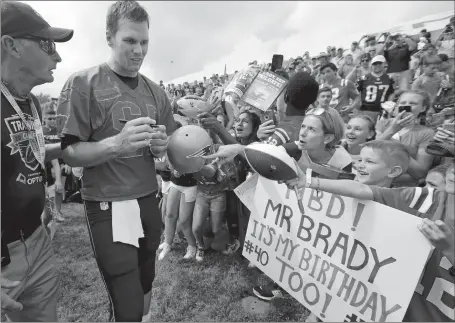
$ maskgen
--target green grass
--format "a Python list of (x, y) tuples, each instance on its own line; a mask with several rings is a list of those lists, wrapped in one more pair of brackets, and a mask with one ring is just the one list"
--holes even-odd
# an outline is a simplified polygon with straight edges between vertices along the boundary
[[(163, 261), (157, 262), (155, 279), (152, 292), (152, 321), (232, 321), (302, 321), (307, 314), (307, 310), (295, 300), (291, 299), (280, 302), (277, 306), (273, 306), (267, 316), (259, 316), (246, 313), (242, 308), (241, 299), (251, 292), (252, 287), (258, 283), (267, 281), (267, 278), (256, 270), (247, 269), (247, 263), (239, 255), (229, 256), (214, 252), (206, 254), (205, 261), (201, 264), (182, 261), (186, 246), (179, 244), (173, 246), (173, 249)], [(63, 205), (62, 211), (67, 221), (59, 226), (53, 242), (58, 259), (58, 264), (61, 275), (61, 294), (58, 305), (58, 321), (70, 322), (79, 321), (91, 322), (108, 320), (108, 298), (92, 253), (82, 206), (75, 204)]]

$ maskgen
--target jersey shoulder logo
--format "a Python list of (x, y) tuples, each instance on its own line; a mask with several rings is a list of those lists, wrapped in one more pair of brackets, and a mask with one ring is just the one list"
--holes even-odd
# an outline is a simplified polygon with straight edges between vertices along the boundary
[[(22, 160), (26, 167), (33, 171), (37, 169), (39, 165), (39, 163), (36, 159), (30, 144), (30, 139), (36, 137), (35, 131), (29, 131), (24, 123), (20, 117), (16, 115), (9, 117), (3, 119), (9, 132), (11, 141), (7, 145), (11, 150), (10, 156), (19, 153)], [(33, 130), (33, 124), (34, 118), (28, 114), (24, 114), (26, 121), (30, 126)]]

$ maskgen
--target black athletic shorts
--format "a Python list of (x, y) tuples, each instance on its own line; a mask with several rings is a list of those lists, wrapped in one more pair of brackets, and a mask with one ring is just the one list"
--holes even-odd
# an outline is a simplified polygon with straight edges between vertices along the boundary
[(148, 293), (151, 289), (155, 274), (155, 264), (156, 250), (160, 242), (161, 216), (155, 192), (147, 196), (137, 199), (140, 209), (140, 213), (145, 237), (139, 240), (139, 249), (131, 245), (113, 241), (112, 226), (112, 207), (110, 202), (106, 211), (101, 209), (101, 202), (84, 201), (89, 233), (96, 260), (108, 293), (114, 320), (121, 322), (140, 322), (142, 318), (144, 294)]

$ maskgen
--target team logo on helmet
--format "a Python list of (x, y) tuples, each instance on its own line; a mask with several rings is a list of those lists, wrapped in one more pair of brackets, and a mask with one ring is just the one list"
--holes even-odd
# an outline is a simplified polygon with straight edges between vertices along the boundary
[[(19, 152), (21, 159), (24, 163), (26, 167), (33, 171), (37, 169), (39, 165), (39, 163), (36, 159), (30, 144), (30, 139), (35, 138), (36, 140), (36, 135), (34, 131), (29, 131), (27, 127), (19, 116), (12, 116), (4, 119), (10, 134), (11, 142), (6, 145), (11, 149), (11, 156)], [(31, 129), (33, 129), (33, 117), (27, 114), (24, 114), (26, 121)]]
[(209, 146), (203, 147), (203, 148), (199, 150), (194, 153), (187, 156), (186, 157), (186, 158), (190, 158), (201, 157), (209, 155), (211, 152), (212, 154), (212, 145), (207, 145)]

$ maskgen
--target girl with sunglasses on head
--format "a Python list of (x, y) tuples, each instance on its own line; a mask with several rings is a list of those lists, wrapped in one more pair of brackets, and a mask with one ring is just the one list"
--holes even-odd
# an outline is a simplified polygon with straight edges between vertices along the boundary
[(283, 145), (289, 155), (300, 161), (301, 157), (301, 151), (306, 150), (311, 160), (318, 164), (323, 164), (337, 168), (348, 172), (352, 172), (352, 166), (353, 162), (350, 154), (339, 144), (345, 133), (345, 125), (342, 118), (336, 110), (332, 108), (325, 109), (319, 108), (314, 108), (307, 112), (303, 120), (299, 134), (298, 141)]

